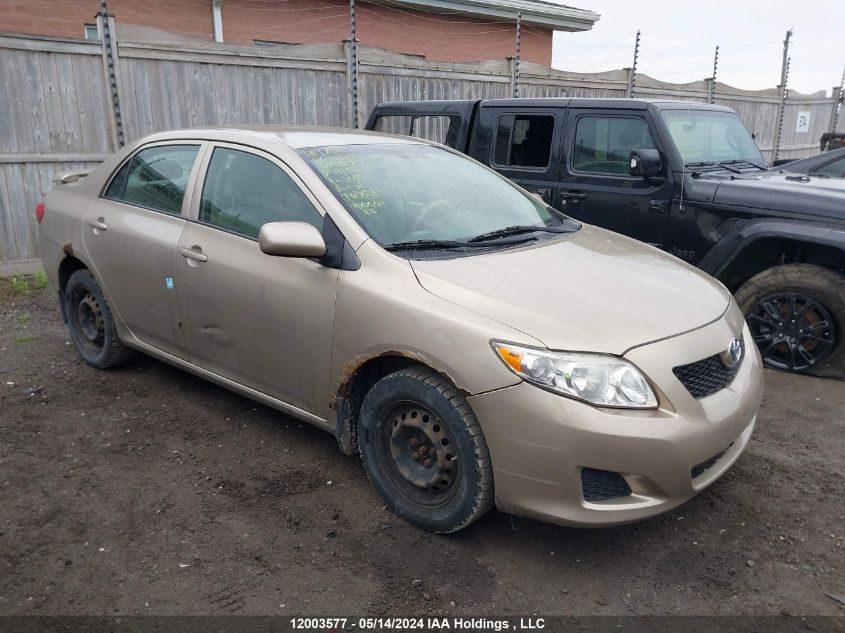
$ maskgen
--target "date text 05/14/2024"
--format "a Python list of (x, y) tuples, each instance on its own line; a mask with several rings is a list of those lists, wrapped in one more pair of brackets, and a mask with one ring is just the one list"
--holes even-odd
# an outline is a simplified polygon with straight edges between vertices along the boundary
[(537, 631), (545, 628), (545, 619), (536, 617), (522, 617), (515, 620), (465, 617), (384, 617), (372, 618), (368, 617), (354, 618), (332, 617), (294, 617), (289, 620), (292, 630), (311, 631), (345, 630), (396, 631), (435, 631), (446, 630), (469, 631)]

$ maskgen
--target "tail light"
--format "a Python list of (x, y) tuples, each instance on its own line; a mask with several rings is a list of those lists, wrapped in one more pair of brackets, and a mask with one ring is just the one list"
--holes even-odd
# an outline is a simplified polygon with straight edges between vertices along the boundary
[(42, 221), (46, 211), (46, 207), (44, 201), (36, 205), (35, 212), (35, 216), (38, 223), (40, 224)]

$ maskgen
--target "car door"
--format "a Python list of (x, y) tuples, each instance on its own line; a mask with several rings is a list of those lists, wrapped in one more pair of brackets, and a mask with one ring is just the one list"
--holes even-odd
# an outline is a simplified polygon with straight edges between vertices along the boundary
[(189, 342), (191, 363), (321, 417), (327, 416), (329, 371), (338, 270), (321, 265), (317, 260), (268, 256), (260, 251), (257, 239), (262, 224), (278, 221), (302, 221), (322, 229), (323, 216), (315, 199), (293, 172), (277, 158), (246, 146), (218, 143), (206, 154), (195, 189), (190, 218), (178, 244), (181, 283), (178, 288), (182, 328)]
[(83, 217), (83, 240), (98, 279), (107, 295), (112, 310), (138, 340), (174, 356), (185, 358), (184, 342), (177, 324), (177, 302), (172, 290), (177, 282), (176, 251), (178, 242), (186, 222), (187, 203), (185, 194), (196, 177), (203, 142), (171, 141), (142, 147), (123, 163), (109, 181), (102, 195), (89, 206)]
[(672, 175), (664, 157), (664, 173), (662, 177), (647, 179), (629, 176), (630, 151), (636, 149), (657, 149), (665, 156), (647, 112), (630, 110), (573, 109), (569, 113), (566, 135), (565, 159), (561, 161), (561, 174), (558, 196), (559, 208), (570, 216), (635, 238), (662, 247), (665, 241), (672, 188)]
[(558, 171), (559, 137), (564, 124), (565, 109), (539, 108), (522, 109), (503, 107), (493, 109), (491, 123), (492, 137), (490, 145), (490, 155), (487, 162), (497, 171), (530, 192), (538, 194), (549, 204), (554, 204), (556, 181)]

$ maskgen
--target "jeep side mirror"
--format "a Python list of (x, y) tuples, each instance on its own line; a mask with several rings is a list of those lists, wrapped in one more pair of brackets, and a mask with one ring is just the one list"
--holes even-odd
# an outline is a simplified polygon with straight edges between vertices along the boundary
[(655, 149), (636, 149), (630, 151), (629, 175), (637, 177), (648, 178), (652, 178), (661, 176), (663, 171), (663, 166), (659, 151)]

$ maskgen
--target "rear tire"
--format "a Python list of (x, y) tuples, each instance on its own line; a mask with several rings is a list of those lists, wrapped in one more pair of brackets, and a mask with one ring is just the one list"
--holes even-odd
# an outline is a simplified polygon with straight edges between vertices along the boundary
[(109, 305), (96, 279), (88, 270), (80, 269), (71, 274), (64, 291), (65, 305), (68, 328), (73, 342), (78, 352), (87, 363), (99, 369), (106, 369), (123, 364), (135, 356), (136, 352), (126, 346), (120, 341)]
[(362, 406), (358, 428), (359, 450), (367, 475), (393, 512), (426, 530), (437, 533), (455, 532), (475, 521), (492, 507), (494, 499), (492, 467), (485, 439), (477, 419), (465, 400), (443, 376), (425, 368), (405, 368), (380, 379), (366, 395)]
[(745, 317), (766, 366), (796, 373), (807, 373), (822, 376), (845, 377), (845, 277), (827, 268), (810, 264), (787, 264), (766, 270), (753, 277), (738, 290), (735, 297)]

